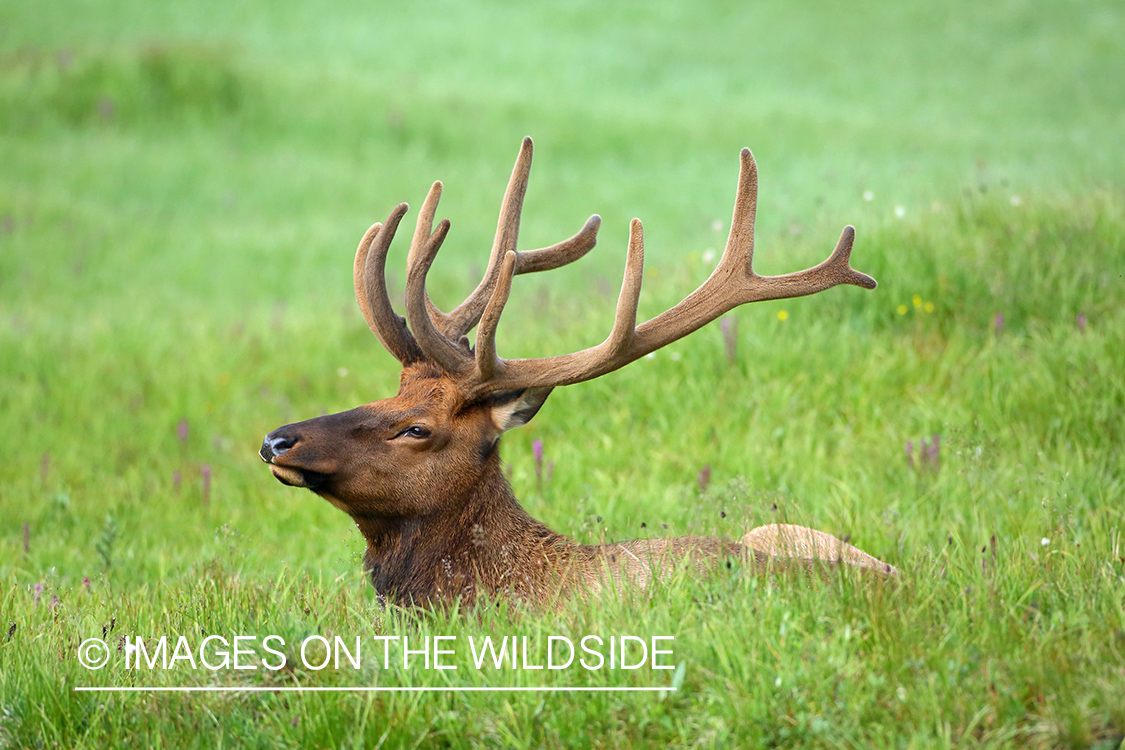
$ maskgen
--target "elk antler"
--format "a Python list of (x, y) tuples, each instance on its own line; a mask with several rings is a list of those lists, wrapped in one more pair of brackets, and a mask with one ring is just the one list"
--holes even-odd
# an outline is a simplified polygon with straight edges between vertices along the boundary
[[(757, 191), (757, 166), (749, 149), (743, 149), (731, 228), (723, 255), (710, 277), (679, 304), (638, 326), (636, 318), (643, 271), (643, 228), (639, 219), (632, 220), (622, 287), (611, 332), (602, 344), (570, 354), (534, 359), (501, 359), (495, 348), (496, 329), (515, 275), (553, 269), (578, 259), (593, 247), (600, 219), (596, 214), (576, 236), (547, 248), (522, 252), (516, 250), (520, 214), (532, 157), (532, 139), (525, 138), (503, 201), (489, 265), (479, 286), (462, 304), (446, 315), (431, 303), (425, 289), (425, 277), (450, 226), (447, 219), (431, 230), (442, 183), (434, 183), (420, 213), (408, 260), (406, 310), (408, 323), (394, 313), (387, 296), (384, 271), (387, 248), (407, 205), (398, 206), (384, 225), (370, 228), (357, 253), (355, 271), (357, 299), (368, 323), (387, 349), (404, 363), (427, 358), (457, 377), (467, 399), (498, 390), (559, 386), (590, 380), (619, 368), (694, 331), (741, 304), (810, 295), (844, 283), (874, 289), (876, 280), (849, 267), (855, 229), (846, 225), (830, 257), (813, 268), (778, 276), (759, 276), (752, 267)], [(462, 337), (479, 324), (474, 351)]]
[(474, 371), (461, 386), (470, 398), (494, 390), (568, 385), (589, 380), (619, 368), (694, 331), (741, 304), (810, 295), (843, 283), (870, 289), (877, 287), (874, 279), (851, 268), (849, 263), (854, 237), (854, 227), (846, 226), (829, 258), (812, 268), (779, 276), (758, 276), (752, 267), (757, 191), (757, 166), (749, 149), (743, 149), (732, 225), (724, 252), (715, 270), (703, 284), (674, 307), (640, 325), (635, 323), (643, 270), (643, 228), (639, 219), (632, 220), (623, 282), (612, 329), (605, 341), (594, 347), (571, 354), (535, 359), (502, 359), (497, 356), (494, 341), (496, 326), (508, 296), (517, 258), (506, 256), (495, 290), (485, 310), (477, 336)]
[(398, 225), (407, 209), (407, 204), (402, 203), (391, 212), (385, 224), (376, 223), (369, 228), (358, 246), (353, 269), (353, 276), (356, 300), (370, 328), (387, 350), (403, 364), (420, 360), (425, 357), (406, 325), (406, 321), (395, 313), (388, 294), (385, 277), (386, 256)]
[(450, 226), (447, 219), (439, 223), (437, 231), (433, 231), (433, 222), (442, 189), (441, 181), (434, 183), (420, 212), (408, 259), (407, 320), (394, 313), (386, 288), (385, 263), (387, 250), (407, 206), (403, 203), (392, 212), (385, 225), (375, 224), (364, 236), (357, 251), (354, 270), (356, 298), (369, 326), (384, 345), (403, 364), (428, 358), (454, 374), (470, 371), (473, 359), (465, 335), (477, 325), (486, 306), (494, 293), (503, 260), (510, 251), (517, 255), (514, 274), (531, 273), (555, 269), (579, 259), (594, 247), (601, 220), (596, 214), (591, 216), (581, 230), (570, 238), (549, 247), (517, 252), (516, 247), (523, 202), (527, 187), (533, 153), (532, 139), (525, 137), (503, 199), (490, 259), (482, 281), (469, 297), (448, 314), (441, 311), (432, 303), (425, 289), (425, 276)]
[[(517, 241), (524, 197), (526, 193), (533, 154), (533, 141), (529, 138), (524, 138), (502, 202), (495, 238), (484, 278), (469, 297), (448, 314), (442, 313), (426, 298), (426, 307), (437, 328), (451, 341), (457, 341), (476, 326), (495, 288), (503, 260), (508, 252), (516, 252)], [(551, 270), (578, 260), (594, 247), (601, 220), (596, 214), (590, 217), (582, 229), (572, 237), (549, 247), (518, 252), (515, 273), (520, 274)], [(419, 228), (423, 225), (420, 215)], [(441, 183), (434, 184), (440, 190)]]

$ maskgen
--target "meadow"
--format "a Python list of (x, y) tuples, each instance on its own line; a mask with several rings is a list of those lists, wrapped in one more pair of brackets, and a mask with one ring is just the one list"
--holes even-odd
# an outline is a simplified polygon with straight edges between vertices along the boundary
[[(269, 3), (0, 1), (0, 747), (944, 747), (1125, 748), (1125, 294), (1125, 12), (1112, 0), (976, 3), (588, 3)], [(593, 212), (603, 217), (598, 246), (575, 266), (517, 279), (497, 341), (502, 356), (545, 356), (596, 344), (610, 329), (631, 217), (645, 220), (646, 272), (640, 318), (668, 309), (707, 277), (729, 229), (740, 147), (753, 148), (760, 170), (756, 270), (776, 275), (822, 261), (847, 223), (858, 230), (852, 265), (880, 281), (874, 292), (846, 286), (804, 299), (750, 305), (615, 374), (555, 392), (533, 422), (503, 438), (512, 486), (531, 514), (582, 542), (684, 534), (736, 537), (757, 524), (786, 519), (837, 534), (904, 571), (893, 586), (842, 573), (821, 581), (738, 570), (710, 580), (679, 575), (647, 592), (595, 598), (543, 614), (500, 601), (465, 610), (414, 611), (380, 603), (360, 570), (364, 542), (347, 517), (312, 494), (278, 485), (255, 452), (274, 427), (394, 395), (399, 367), (368, 330), (352, 296), (351, 263), (358, 238), (402, 200), (418, 207), (433, 179), (445, 182), (440, 214), (454, 223), (428, 283), (443, 310), (469, 293), (483, 270), (508, 172), (525, 134), (537, 144), (520, 243), (530, 249), (571, 236)], [(357, 668), (306, 669), (294, 647), (307, 637), (527, 636), (586, 635), (675, 636), (670, 670), (478, 669), (462, 647), (446, 671), (389, 663), (372, 647)], [(125, 669), (125, 637), (269, 635), (285, 639), (286, 669)], [(75, 692), (76, 686), (248, 688), (427, 687), (431, 692)], [(463, 687), (660, 687), (662, 692), (452, 692)], [(78, 644), (96, 636), (119, 648), (101, 671), (79, 664)], [(403, 293), (407, 231), (388, 262), (395, 294)]]

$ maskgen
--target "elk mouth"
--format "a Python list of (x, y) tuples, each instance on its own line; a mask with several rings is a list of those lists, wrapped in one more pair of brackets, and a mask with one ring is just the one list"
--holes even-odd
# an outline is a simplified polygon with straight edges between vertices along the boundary
[(306, 488), (314, 490), (324, 484), (329, 479), (327, 474), (291, 467), (278, 465), (272, 461), (268, 461), (271, 472), (278, 481), (287, 486)]

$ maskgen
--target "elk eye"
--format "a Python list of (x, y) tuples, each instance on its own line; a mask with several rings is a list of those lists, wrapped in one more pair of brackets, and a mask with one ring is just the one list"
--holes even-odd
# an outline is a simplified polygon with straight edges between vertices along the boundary
[(396, 437), (408, 437), (418, 439), (423, 439), (429, 437), (431, 434), (429, 430), (422, 426), (415, 425), (401, 431)]

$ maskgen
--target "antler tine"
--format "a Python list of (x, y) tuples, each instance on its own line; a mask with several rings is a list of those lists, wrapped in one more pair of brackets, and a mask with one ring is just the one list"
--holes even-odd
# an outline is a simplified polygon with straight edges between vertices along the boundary
[(851, 226), (846, 227), (830, 257), (813, 268), (778, 276), (759, 276), (752, 269), (758, 181), (757, 165), (750, 150), (744, 148), (740, 155), (740, 172), (732, 223), (724, 253), (712, 275), (696, 290), (673, 308), (638, 326), (635, 350), (641, 357), (694, 331), (737, 306), (753, 302), (810, 295), (840, 284), (852, 284), (870, 289), (876, 286), (874, 279), (850, 268), (849, 263), (854, 231)]
[(406, 317), (418, 345), (425, 356), (451, 374), (462, 374), (468, 370), (473, 361), (471, 355), (452, 342), (436, 327), (427, 307), (426, 277), (434, 259), (450, 227), (449, 219), (443, 219), (431, 235), (430, 230), (442, 184), (438, 182), (433, 186), (420, 214), (408, 261), (406, 293)]
[(589, 380), (619, 368), (698, 329), (737, 306), (750, 302), (810, 295), (844, 283), (872, 289), (877, 285), (873, 278), (850, 268), (850, 255), (854, 240), (854, 229), (847, 225), (829, 258), (812, 268), (778, 276), (758, 276), (752, 268), (757, 191), (757, 166), (749, 149), (743, 149), (733, 217), (728, 241), (717, 267), (703, 284), (674, 307), (634, 328), (643, 264), (643, 234), (640, 220), (633, 221), (625, 277), (611, 334), (602, 344), (576, 353), (545, 358), (505, 360), (495, 358), (491, 324), (489, 345), (494, 361), (489, 367), (490, 377), (478, 377), (465, 382), (463, 386), (472, 397), (494, 390), (566, 385)]
[(773, 277), (758, 276), (752, 267), (758, 182), (757, 165), (750, 150), (744, 147), (740, 156), (740, 175), (731, 227), (726, 247), (716, 272), (727, 265), (733, 273), (741, 269), (745, 274), (742, 293), (736, 305), (750, 302), (809, 295), (839, 284), (852, 284), (872, 290), (877, 285), (874, 279), (849, 267), (850, 255), (854, 239), (854, 227), (847, 225), (829, 258), (811, 269)]
[(507, 253), (516, 250), (523, 202), (527, 187), (533, 154), (533, 142), (528, 136), (523, 141), (501, 204), (497, 228), (488, 266), (484, 278), (470, 297), (448, 314), (443, 313), (430, 302), (427, 308), (438, 329), (450, 340), (458, 340), (476, 325), (493, 292), (501, 264)]
[(596, 214), (590, 216), (582, 229), (572, 237), (550, 246), (537, 249), (518, 252), (515, 270), (516, 275), (552, 270), (580, 259), (596, 245), (596, 236), (600, 227), (601, 217)]
[(407, 269), (411, 268), (417, 263), (417, 258), (425, 243), (429, 241), (433, 233), (433, 223), (444, 185), (439, 181), (435, 181), (432, 185), (422, 206), (419, 213), (407, 258)]
[[(591, 216), (581, 230), (573, 236), (554, 245), (532, 250), (516, 251), (514, 275), (552, 270), (576, 261), (589, 252), (596, 244), (596, 237), (602, 219), (596, 214)], [(450, 340), (459, 340), (479, 324), (483, 312), (495, 289), (501, 263), (490, 262), (484, 277), (478, 286), (468, 298), (448, 314), (441, 311), (427, 298), (427, 308), (438, 329)]]
[[(427, 308), (436, 326), (448, 340), (457, 341), (478, 325), (482, 315), (495, 290), (501, 266), (508, 252), (516, 251), (523, 203), (527, 188), (533, 156), (533, 142), (531, 138), (524, 138), (501, 205), (496, 233), (488, 264), (483, 279), (469, 297), (448, 314), (441, 312), (427, 299)], [(547, 247), (517, 253), (514, 269), (514, 275), (551, 270), (575, 261), (582, 257), (594, 247), (601, 220), (599, 216), (593, 214), (578, 233), (566, 240)]]
[(477, 369), (477, 376), (480, 381), (488, 381), (494, 377), (502, 362), (497, 355), (495, 345), (495, 335), (500, 316), (508, 299), (517, 261), (517, 252), (510, 251), (504, 256), (493, 292), (481, 317), (476, 341), (475, 354)]
[[(639, 218), (632, 221), (623, 283), (616, 310), (614, 324), (609, 336), (602, 344), (588, 351), (592, 357), (607, 359), (628, 351), (636, 332), (636, 318), (643, 273), (643, 229)], [(475, 353), (477, 369), (472, 382), (478, 391), (493, 390), (487, 384), (496, 377), (503, 378), (508, 362), (499, 358), (496, 352), (495, 335), (500, 316), (509, 297), (512, 280), (518, 263), (518, 254), (510, 251), (504, 258), (493, 293), (480, 320)]]
[(744, 260), (746, 274), (753, 274), (752, 267), (758, 186), (758, 175), (756, 162), (749, 148), (743, 148), (740, 154), (740, 170), (730, 232), (719, 266)]
[(620, 356), (622, 352), (627, 352), (636, 334), (636, 319), (643, 276), (644, 249), (643, 244), (643, 227), (640, 219), (633, 218), (630, 228), (630, 237), (622, 286), (615, 314), (615, 321), (610, 334), (602, 346), (606, 349), (609, 356)]
[(394, 312), (387, 289), (385, 275), (386, 256), (397, 228), (408, 207), (406, 203), (402, 203), (391, 212), (385, 224), (375, 223), (365, 234), (358, 246), (353, 269), (353, 278), (356, 300), (369, 327), (387, 350), (403, 364), (421, 360), (424, 355), (406, 325), (406, 321)]

